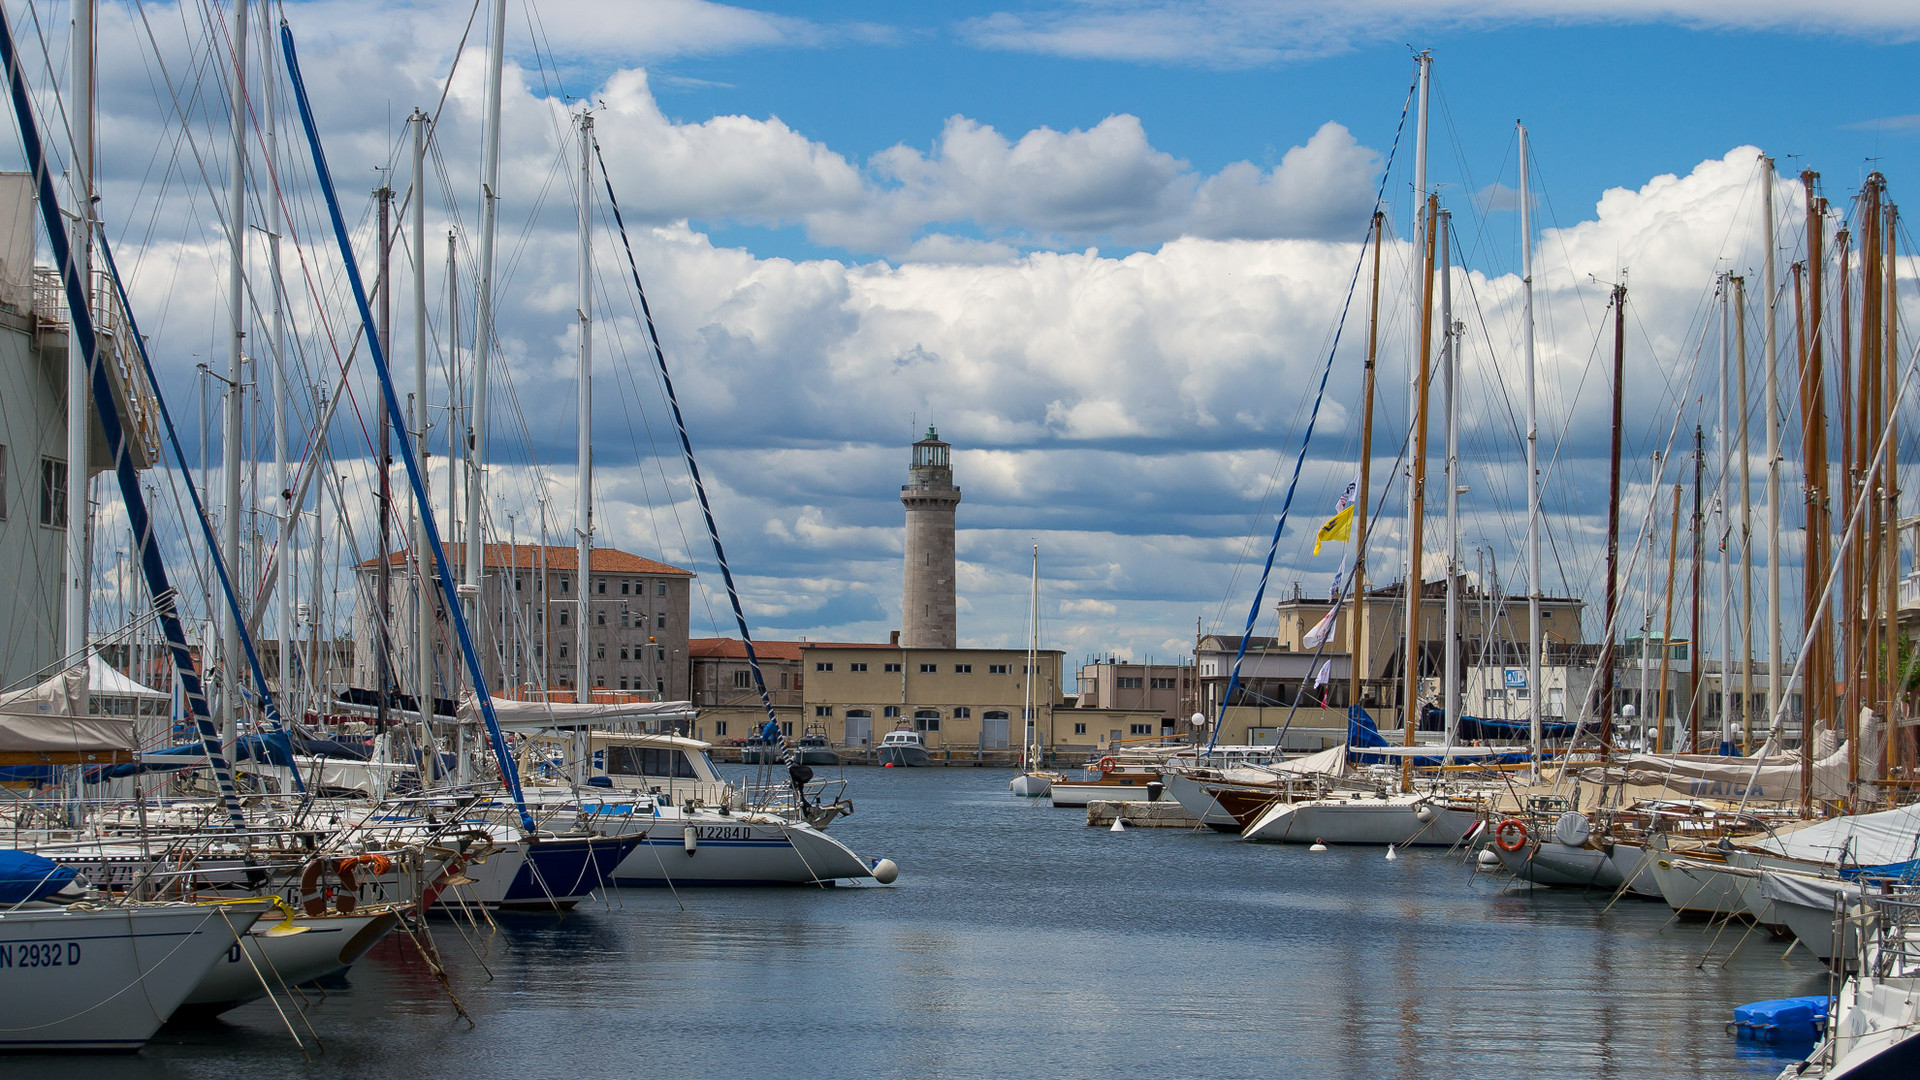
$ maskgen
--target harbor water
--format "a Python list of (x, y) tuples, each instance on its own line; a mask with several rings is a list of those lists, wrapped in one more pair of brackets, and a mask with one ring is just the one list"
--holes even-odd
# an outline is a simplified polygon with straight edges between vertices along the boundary
[(78, 1062), (21, 1056), (0, 1062), (9, 1076), (170, 1077), (731, 1077), (1084, 1077), (1117, 1080), (1256, 1075), (1294, 1077), (1763, 1077), (1797, 1056), (1734, 1041), (1722, 1029), (1738, 1003), (1827, 991), (1818, 965), (1757, 933), (1673, 923), (1664, 904), (1534, 889), (1474, 873), (1460, 853), (1337, 848), (1323, 853), (1179, 829), (1091, 830), (1082, 813), (1009, 796), (1003, 769), (847, 769), (857, 810), (832, 831), (863, 856), (895, 858), (902, 874), (893, 888), (616, 890), (566, 916), (498, 916), (498, 928), (432, 923), (453, 991), (474, 1020), (463, 1022), (407, 937), (391, 937), (335, 985), (308, 997), (304, 1058), (271, 1005), (257, 1001), (204, 1026), (168, 1026), (140, 1055)]

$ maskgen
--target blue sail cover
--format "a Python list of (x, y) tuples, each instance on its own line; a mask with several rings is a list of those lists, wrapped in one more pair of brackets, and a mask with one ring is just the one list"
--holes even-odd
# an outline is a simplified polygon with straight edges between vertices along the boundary
[[(1369, 748), (1396, 749), (1380, 734), (1372, 717), (1359, 705), (1349, 706), (1348, 758), (1351, 763), (1366, 765), (1411, 763), (1415, 767), (1436, 767), (1449, 763), (1449, 755), (1441, 754), (1408, 756), (1364, 753)], [(1526, 762), (1531, 757), (1526, 750), (1513, 753), (1493, 755), (1477, 754), (1471, 757), (1471, 763), (1478, 765), (1498, 763), (1511, 764)], [(1453, 764), (1468, 763), (1457, 754), (1450, 757)]]
[(8, 849), (0, 851), (0, 904), (13, 905), (39, 900), (59, 892), (74, 881), (75, 871), (43, 857), (26, 852)]
[[(1531, 738), (1531, 720), (1511, 720), (1476, 717), (1462, 714), (1457, 720), (1455, 739), (1464, 742), (1525, 742)], [(1568, 740), (1573, 738), (1578, 728), (1577, 722), (1556, 722), (1542, 721), (1541, 734), (1543, 740)], [(1445, 713), (1435, 706), (1425, 705), (1422, 709), (1422, 730), (1445, 730)]]

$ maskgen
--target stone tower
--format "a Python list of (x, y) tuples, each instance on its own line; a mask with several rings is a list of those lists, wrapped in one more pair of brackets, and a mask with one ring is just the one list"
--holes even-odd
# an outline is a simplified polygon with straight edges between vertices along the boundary
[(900, 498), (906, 509), (905, 565), (900, 645), (907, 648), (956, 648), (955, 510), (962, 493), (953, 485), (949, 444), (941, 440), (931, 425), (925, 438), (914, 444), (909, 484), (902, 486)]

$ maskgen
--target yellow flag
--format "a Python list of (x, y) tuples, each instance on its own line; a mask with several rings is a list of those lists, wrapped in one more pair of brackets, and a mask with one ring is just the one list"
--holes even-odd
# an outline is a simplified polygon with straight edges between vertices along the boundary
[(1319, 529), (1313, 554), (1318, 555), (1322, 544), (1327, 541), (1350, 542), (1352, 537), (1352, 526), (1354, 514), (1354, 506), (1349, 504), (1337, 512)]

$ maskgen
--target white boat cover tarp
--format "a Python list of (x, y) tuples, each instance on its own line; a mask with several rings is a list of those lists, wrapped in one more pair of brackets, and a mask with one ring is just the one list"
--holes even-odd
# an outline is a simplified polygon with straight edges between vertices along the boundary
[(133, 719), (87, 715), (87, 668), (77, 664), (41, 684), (0, 696), (0, 753), (43, 755), (72, 754), (95, 755), (131, 752), (136, 744)]
[[(506, 730), (533, 730), (561, 727), (588, 727), (629, 721), (672, 721), (692, 719), (697, 713), (690, 701), (674, 701), (604, 704), (548, 702), (525, 702), (496, 698), (493, 702), (495, 715), (500, 727)], [(470, 691), (461, 695), (459, 714), (464, 721), (480, 722), (477, 700)]]
[(1835, 898), (1844, 894), (1851, 900), (1858, 900), (1862, 894), (1862, 885), (1836, 878), (1825, 878), (1761, 871), (1760, 891), (1763, 900), (1778, 904), (1785, 904), (1823, 911), (1832, 911), (1836, 908)]
[(1265, 767), (1273, 771), (1305, 775), (1324, 775), (1337, 777), (1345, 775), (1347, 746), (1343, 743), (1307, 756), (1288, 760), (1277, 761)]
[(1920, 857), (1920, 804), (1885, 811), (1836, 818), (1806, 826), (1792, 832), (1772, 835), (1751, 841), (1748, 846), (1783, 856), (1831, 866), (1843, 865), (1850, 866), (1883, 866), (1908, 862)]
[(89, 655), (87, 666), (87, 683), (89, 691), (96, 696), (143, 699), (161, 701), (170, 701), (172, 696), (169, 692), (157, 690), (140, 683), (114, 668), (97, 654)]
[[(1709, 755), (1630, 755), (1624, 763), (1633, 783), (1656, 784), (1687, 795), (1738, 800), (1788, 801), (1800, 798), (1802, 760), (1798, 751), (1782, 754), (1744, 758)], [(1838, 799), (1848, 797), (1848, 745), (1844, 743), (1814, 761), (1812, 769), (1812, 797), (1816, 799)], [(1877, 718), (1864, 721), (1860, 770), (1862, 776), (1876, 775), (1884, 729)]]

